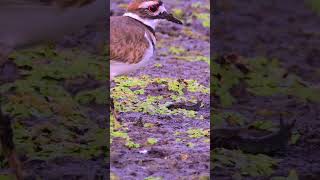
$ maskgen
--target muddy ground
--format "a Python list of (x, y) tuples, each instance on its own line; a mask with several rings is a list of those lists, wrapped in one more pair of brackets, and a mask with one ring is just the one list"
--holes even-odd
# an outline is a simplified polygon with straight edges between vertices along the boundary
[[(209, 138), (210, 120), (209, 85), (210, 76), (209, 69), (209, 1), (205, 0), (197, 1), (177, 1), (165, 1), (166, 8), (184, 21), (185, 25), (181, 26), (167, 22), (160, 23), (156, 30), (157, 42), (157, 54), (153, 62), (149, 63), (146, 67), (128, 75), (128, 77), (118, 77), (113, 84), (112, 95), (115, 100), (115, 105), (120, 112), (121, 126), (114, 121), (111, 136), (112, 141), (110, 154), (111, 158), (111, 169), (112, 179), (190, 179), (209, 178)], [(114, 15), (123, 15), (128, 0), (111, 0), (111, 9)]]
[[(233, 54), (244, 61), (249, 59), (249, 68), (258, 67), (253, 65), (252, 61), (257, 61), (257, 57), (262, 57), (268, 60), (259, 71), (266, 71), (265, 75), (259, 79), (260, 83), (250, 81), (250, 73), (255, 69), (249, 69), (249, 74), (228, 90), (235, 99), (232, 104), (224, 107), (221, 106), (221, 96), (216, 94), (213, 107), (218, 114), (235, 113), (250, 123), (257, 121), (267, 122), (273, 122), (274, 126), (279, 125), (279, 114), (283, 112), (290, 114), (284, 119), (288, 121), (297, 120), (294, 130), (298, 139), (279, 155), (272, 155), (271, 158), (282, 160), (276, 163), (267, 165), (266, 161), (261, 161), (255, 168), (228, 160), (223, 155), (224, 161), (215, 159), (214, 163), (222, 164), (222, 166), (212, 166), (213, 179), (266, 179), (286, 177), (290, 179), (320, 179), (319, 143), (320, 111), (320, 106), (318, 97), (320, 81), (319, 71), (320, 67), (319, 61), (320, 47), (320, 17), (310, 6), (311, 1), (289, 0), (278, 1), (274, 0), (268, 1), (258, 1), (247, 0), (243, 1), (227, 0), (225, 1), (217, 1), (213, 19), (214, 33), (213, 54), (218, 55)], [(290, 80), (283, 76), (279, 78), (274, 78), (279, 71), (283, 71), (282, 75), (286, 74), (297, 75), (305, 88), (314, 90), (299, 91), (295, 89), (289, 93)], [(274, 66), (269, 70), (266, 64), (270, 63), (272, 59), (277, 59), (280, 64)], [(241, 159), (250, 162), (249, 157)], [(257, 71), (254, 76), (260, 76)], [(280, 86), (285, 88), (276, 90)], [(319, 8), (313, 5), (313, 9)]]

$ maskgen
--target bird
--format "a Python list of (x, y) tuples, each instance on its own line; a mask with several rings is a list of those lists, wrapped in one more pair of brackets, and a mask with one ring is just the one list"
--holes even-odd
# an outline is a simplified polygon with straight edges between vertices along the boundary
[(128, 6), (127, 11), (121, 16), (111, 16), (110, 21), (110, 79), (113, 80), (117, 76), (129, 73), (141, 67), (151, 60), (156, 48), (156, 38), (155, 29), (158, 23), (162, 20), (167, 20), (178, 24), (182, 24), (182, 22), (169, 13), (164, 6), (164, 3), (160, 0), (133, 0)]
[[(104, 0), (0, 0), (0, 69), (7, 63), (9, 54), (16, 50), (31, 47), (38, 44), (54, 41), (66, 35), (77, 31), (81, 28), (94, 22), (99, 18), (106, 17), (106, 12), (107, 2)], [(10, 169), (12, 169), (16, 177), (16, 179), (21, 180), (23, 179), (23, 173), (21, 163), (15, 150), (11, 125), (9, 117), (5, 116), (0, 107), (0, 137), (3, 153), (8, 160)]]
[[(132, 0), (129, 4), (125, 13), (121, 16), (111, 16), (110, 19), (110, 81), (112, 81), (116, 76), (123, 75), (134, 71), (144, 66), (152, 60), (156, 50), (156, 32), (155, 34), (156, 27), (161, 21), (166, 20), (181, 25), (184, 23), (168, 12), (164, 5), (163, 1), (159, 0)], [(117, 120), (118, 118), (114, 107), (114, 99), (111, 99), (111, 110)]]

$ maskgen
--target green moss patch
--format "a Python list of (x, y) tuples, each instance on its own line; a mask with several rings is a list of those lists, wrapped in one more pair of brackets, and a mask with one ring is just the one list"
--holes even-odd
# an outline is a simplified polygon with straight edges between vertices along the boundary
[[(198, 115), (195, 111), (182, 109), (175, 109), (171, 110), (167, 107), (171, 102), (175, 100), (180, 99), (179, 97), (184, 97), (185, 93), (201, 93), (208, 94), (210, 89), (200, 84), (195, 80), (186, 80), (166, 78), (152, 78), (148, 76), (143, 76), (139, 78), (135, 77), (129, 77), (123, 76), (115, 79), (115, 81), (117, 84), (111, 91), (111, 96), (116, 100), (115, 105), (118, 110), (122, 112), (140, 112), (147, 113), (152, 115), (159, 114), (171, 114), (175, 115), (179, 114), (184, 115), (188, 117), (194, 118)], [(146, 95), (144, 89), (153, 84), (154, 85), (165, 86), (174, 96), (170, 96), (168, 101), (168, 97), (165, 97), (160, 95), (156, 96), (152, 95)]]

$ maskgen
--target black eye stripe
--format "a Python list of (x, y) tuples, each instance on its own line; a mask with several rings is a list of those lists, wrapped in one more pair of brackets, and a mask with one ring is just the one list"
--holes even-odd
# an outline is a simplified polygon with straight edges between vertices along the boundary
[(149, 11), (154, 12), (156, 12), (160, 6), (158, 5), (160, 4), (155, 4), (157, 5), (153, 5), (149, 7), (148, 6)]
[(155, 4), (154, 6), (153, 4), (153, 7), (158, 8), (161, 6), (159, 4)]

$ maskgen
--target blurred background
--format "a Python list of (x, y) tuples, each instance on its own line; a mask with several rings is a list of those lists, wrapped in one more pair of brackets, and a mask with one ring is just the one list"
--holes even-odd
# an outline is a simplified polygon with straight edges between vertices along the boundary
[[(213, 149), (211, 172), (214, 179), (275, 179), (318, 179), (320, 164), (319, 154), (320, 98), (320, 64), (318, 60), (320, 52), (320, 18), (319, 14), (320, 0), (310, 0), (257, 1), (249, 0), (241, 1), (231, 0), (216, 1), (213, 12), (212, 46), (213, 50), (212, 67), (212, 123), (215, 128), (223, 129), (227, 127), (246, 131), (242, 133), (236, 133), (238, 138), (250, 137), (255, 140), (252, 144), (248, 141), (242, 142), (233, 138), (217, 137), (215, 143), (216, 147), (227, 147), (217, 140), (222, 139), (233, 146), (226, 149), (217, 148)], [(283, 121), (289, 124), (296, 120), (293, 129), (287, 128), (288, 132), (293, 136), (288, 137), (278, 132), (285, 132), (280, 125), (280, 114)], [(213, 130), (213, 134), (224, 135), (226, 131), (220, 132)], [(287, 145), (286, 149), (282, 147)]]
[[(13, 136), (17, 152), (22, 163), (25, 179), (107, 179), (106, 171), (107, 141), (106, 119), (107, 99), (106, 77), (108, 64), (107, 59), (106, 46), (105, 17), (91, 22), (89, 26), (83, 27), (70, 34), (50, 42), (27, 46), (22, 49), (12, 51), (0, 67), (0, 80), (1, 108), (5, 115), (9, 117), (13, 131)], [(7, 159), (0, 154), (0, 179), (10, 179)], [(20, 13), (16, 14), (12, 13), (11, 16), (1, 18), (1, 24), (10, 24), (11, 17)], [(25, 8), (26, 11), (34, 6), (21, 3), (15, 5)], [(1, 6), (10, 6), (10, 1)], [(20, 22), (12, 22), (17, 24), (24, 23), (22, 18)], [(17, 34), (19, 30), (13, 29)], [(43, 16), (41, 20), (46, 21)]]

